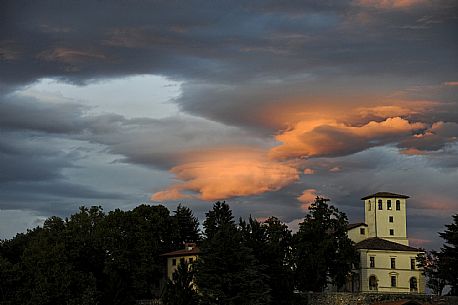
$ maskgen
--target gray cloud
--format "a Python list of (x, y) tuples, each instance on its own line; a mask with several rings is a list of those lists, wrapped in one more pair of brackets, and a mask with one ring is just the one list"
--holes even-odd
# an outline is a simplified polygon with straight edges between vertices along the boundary
[[(373, 191), (385, 190), (415, 194), (412, 224), (419, 233), (420, 219), (430, 211), (424, 199), (427, 192), (443, 194), (442, 202), (457, 196), (451, 183), (456, 177), (456, 125), (458, 119), (455, 82), (457, 81), (456, 1), (430, 1), (411, 7), (358, 6), (358, 1), (267, 1), (218, 3), (197, 1), (36, 1), (8, 0), (0, 3), (0, 168), (1, 208), (43, 211), (39, 215), (69, 212), (81, 202), (115, 202), (112, 206), (128, 206), (135, 200), (143, 198), (135, 187), (119, 193), (115, 186), (101, 188), (101, 180), (90, 186), (86, 184), (90, 170), (86, 167), (86, 176), (74, 177), (70, 172), (82, 166), (81, 161), (90, 156), (103, 155), (98, 162), (104, 164), (141, 165), (160, 172), (159, 176), (170, 177), (163, 171), (177, 164), (187, 153), (214, 147), (247, 146), (268, 149), (276, 144), (271, 136), (291, 123), (278, 119), (280, 108), (294, 102), (302, 110), (321, 104), (345, 104), (343, 112), (352, 112), (356, 106), (390, 105), (392, 98), (410, 101), (426, 100), (441, 103), (430, 109), (401, 115), (406, 120), (431, 124), (442, 121), (442, 125), (426, 129), (424, 137), (400, 137), (381, 139), (380, 143), (364, 143), (330, 129), (319, 131), (354, 144), (359, 149), (343, 150), (344, 157), (307, 159), (302, 166), (317, 170), (279, 192), (233, 199), (236, 215), (252, 214), (258, 216), (279, 215), (286, 221), (294, 220), (302, 212), (297, 197), (304, 189), (313, 188), (329, 196), (354, 219), (363, 215), (354, 203), (360, 196)], [(74, 100), (61, 100), (55, 104), (16, 93), (41, 78), (51, 78), (83, 86), (94, 81), (139, 74), (161, 75), (183, 82), (182, 95), (174, 101), (183, 112), (176, 116), (162, 119), (128, 118), (121, 113), (94, 114), (91, 107), (84, 107)], [(427, 152), (425, 156), (402, 156), (392, 147), (367, 148), (390, 143)], [(379, 122), (387, 117), (370, 114), (363, 117), (351, 117), (345, 123), (360, 127), (372, 119)], [(432, 216), (428, 229), (437, 230), (446, 218), (440, 212)], [(207, 202), (191, 202), (201, 214), (208, 207)], [(100, 180), (112, 179), (108, 174)]]

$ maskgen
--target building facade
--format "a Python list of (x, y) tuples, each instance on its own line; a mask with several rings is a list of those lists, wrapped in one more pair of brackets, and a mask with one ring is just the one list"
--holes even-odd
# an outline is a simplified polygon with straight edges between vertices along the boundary
[(425, 293), (425, 279), (418, 267), (416, 258), (422, 251), (416, 248), (410, 247), (407, 236), (406, 215), (406, 200), (410, 197), (403, 195), (385, 192), (380, 192), (361, 198), (364, 202), (365, 216), (365, 223), (349, 224), (347, 232), (348, 236), (355, 244), (359, 257), (359, 264), (355, 267), (353, 275), (346, 288), (348, 291), (365, 292), (421, 293)]
[(186, 243), (183, 249), (163, 254), (161, 256), (166, 257), (167, 261), (166, 267), (167, 277), (168, 279), (172, 280), (172, 275), (177, 269), (179, 264), (183, 263), (187, 263), (189, 265), (193, 264), (196, 260), (199, 254), (199, 250), (195, 243)]

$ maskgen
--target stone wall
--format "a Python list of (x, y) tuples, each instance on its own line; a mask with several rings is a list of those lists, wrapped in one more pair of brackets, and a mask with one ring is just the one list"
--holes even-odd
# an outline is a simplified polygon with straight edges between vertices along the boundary
[(369, 305), (375, 303), (379, 303), (400, 300), (413, 300), (426, 305), (430, 304), (445, 305), (458, 305), (458, 297), (446, 296), (440, 296), (417, 294), (404, 294), (382, 293), (307, 293), (301, 295), (299, 304), (304, 305)]
[[(404, 294), (382, 293), (305, 293), (303, 294), (298, 294), (297, 299), (294, 303), (294, 305), (369, 305), (375, 303), (380, 303), (399, 300), (414, 300), (425, 305), (458, 305), (458, 296), (440, 296), (417, 294)], [(162, 305), (161, 300), (138, 300), (136, 305)]]

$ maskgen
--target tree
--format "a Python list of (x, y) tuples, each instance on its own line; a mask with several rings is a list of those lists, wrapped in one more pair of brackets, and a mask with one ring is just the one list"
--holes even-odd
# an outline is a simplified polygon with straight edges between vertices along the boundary
[(297, 288), (303, 291), (321, 291), (330, 283), (340, 287), (344, 284), (346, 279), (352, 268), (352, 264), (357, 261), (356, 251), (351, 240), (346, 236), (346, 228), (348, 224), (346, 215), (333, 206), (328, 204), (328, 199), (317, 197), (315, 201), (309, 208), (309, 212), (301, 224), (298, 232), (294, 237), (294, 251), (296, 265), (295, 276)]
[(198, 219), (194, 216), (192, 211), (187, 207), (185, 207), (179, 204), (174, 214), (173, 218), (175, 219), (178, 231), (178, 238), (181, 243), (187, 243), (191, 242), (196, 243), (199, 239), (199, 223)]
[(234, 222), (231, 210), (227, 204), (223, 202), (218, 202), (214, 204), (213, 209), (206, 214), (206, 219), (204, 222), (205, 238), (200, 247), (201, 251), (199, 258), (196, 263), (196, 284), (203, 304), (248, 305), (268, 304), (270, 300), (270, 290), (266, 282), (268, 280), (265, 275), (261, 272), (261, 266), (252, 253), (252, 250), (244, 245), (242, 237)]
[(171, 281), (169, 278), (166, 286), (165, 291), (162, 297), (162, 300), (165, 305), (196, 305), (198, 302), (198, 298), (197, 293), (195, 289), (193, 281), (194, 277), (194, 271), (191, 264), (190, 266), (186, 263), (180, 263), (177, 268), (177, 270), (173, 273)]
[(444, 276), (447, 283), (451, 288), (450, 295), (458, 295), (458, 231), (458, 214), (452, 216), (454, 222), (444, 227), (448, 228), (443, 232), (438, 234), (445, 240), (445, 242), (439, 254), (439, 268), (442, 269), (441, 272)]
[(240, 229), (245, 245), (251, 249), (255, 257), (261, 265), (261, 270), (267, 279), (267, 283), (271, 291), (271, 304), (291, 304), (293, 295), (294, 285), (292, 267), (292, 258), (291, 247), (292, 237), (291, 232), (285, 224), (275, 217), (271, 217), (262, 223), (250, 217), (247, 222), (240, 220)]
[(422, 271), (427, 279), (427, 284), (426, 282), (427, 287), (431, 289), (432, 293), (436, 295), (442, 295), (442, 292), (446, 284), (446, 277), (443, 273), (443, 269), (440, 265), (439, 255), (436, 251), (432, 251), (428, 252), (426, 251), (417, 256), (418, 266), (424, 271)]

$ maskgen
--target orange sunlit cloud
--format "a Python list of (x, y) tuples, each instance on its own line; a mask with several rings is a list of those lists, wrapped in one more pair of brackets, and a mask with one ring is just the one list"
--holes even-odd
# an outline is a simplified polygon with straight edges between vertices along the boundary
[(316, 172), (314, 170), (309, 168), (305, 168), (303, 171), (304, 174), (307, 175), (312, 175)]
[(281, 145), (273, 148), (270, 153), (273, 158), (282, 159), (302, 157), (338, 156), (357, 152), (373, 146), (386, 144), (399, 138), (407, 136), (417, 130), (426, 128), (426, 125), (422, 123), (412, 123), (400, 117), (392, 117), (380, 122), (372, 121), (362, 126), (352, 126), (340, 123), (330, 120), (304, 121), (299, 122), (290, 130), (288, 130), (276, 136), (276, 140), (283, 143)]
[(291, 183), (299, 179), (299, 174), (297, 169), (293, 166), (287, 163), (270, 160), (263, 151), (245, 149), (239, 150), (233, 150), (225, 151), (212, 151), (200, 153), (196, 153), (190, 156), (190, 160), (182, 164), (171, 169), (175, 176), (183, 182), (171, 186), (166, 190), (156, 193), (151, 196), (151, 200), (175, 200), (189, 196), (189, 192), (196, 193), (195, 197), (204, 200), (213, 200), (224, 199), (237, 196), (244, 196), (260, 194), (265, 192), (278, 190)]
[(303, 210), (308, 210), (309, 206), (313, 203), (318, 195), (317, 190), (315, 189), (307, 189), (303, 191), (303, 192), (298, 198), (297, 196), (297, 200), (302, 203), (301, 206)]

